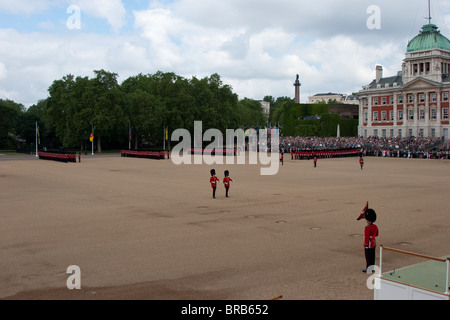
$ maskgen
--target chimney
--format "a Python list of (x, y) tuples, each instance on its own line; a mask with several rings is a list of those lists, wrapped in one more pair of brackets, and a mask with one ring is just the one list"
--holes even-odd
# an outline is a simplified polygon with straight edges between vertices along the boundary
[(383, 75), (383, 70), (382, 66), (378, 65), (376, 67), (376, 83), (380, 83), (378, 82), (382, 79)]

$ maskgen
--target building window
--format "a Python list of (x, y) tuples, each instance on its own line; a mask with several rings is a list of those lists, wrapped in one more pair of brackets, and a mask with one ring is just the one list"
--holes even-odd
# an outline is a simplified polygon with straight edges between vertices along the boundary
[(449, 92), (445, 92), (444, 91), (442, 100), (444, 101), (448, 101), (449, 94), (447, 93)]
[(448, 108), (444, 108), (443, 110), (442, 108), (443, 115), (443, 119), (449, 119), (449, 110)]
[(365, 129), (364, 132), (364, 138), (367, 138), (367, 129)]
[(378, 104), (378, 98), (374, 98), (373, 101), (373, 103), (376, 107)]
[(398, 137), (401, 138), (402, 138), (402, 129), (398, 129)]
[(390, 137), (394, 138), (394, 129), (390, 129)]
[(425, 72), (428, 73), (429, 73), (431, 69), (431, 65), (430, 62), (426, 62), (428, 63), (425, 63)]
[(425, 111), (424, 109), (420, 109), (419, 112), (419, 119), (421, 120), (425, 120)]
[(436, 136), (436, 129), (431, 129), (431, 135), (434, 139)]
[(419, 137), (424, 137), (424, 129), (420, 129), (419, 133)]
[(381, 114), (381, 120), (383, 121), (387, 121), (387, 112), (386, 111), (382, 111)]
[(378, 111), (374, 111), (376, 112), (373, 112), (373, 121), (378, 121)]
[(431, 93), (431, 102), (436, 102), (437, 101), (437, 97), (436, 93)]
[(424, 94), (420, 94), (419, 97), (419, 99), (420, 103), (424, 103), (425, 101), (425, 95)]
[(403, 110), (398, 110), (398, 120), (401, 121), (403, 120)]
[(415, 95), (412, 94), (408, 95), (408, 101), (409, 103), (413, 103), (414, 101), (414, 96)]
[(437, 110), (435, 109), (431, 109), (431, 120), (436, 120), (437, 118)]
[(374, 129), (374, 137), (378, 137), (378, 129)]
[(364, 122), (367, 123), (368, 121), (368, 112), (366, 111), (364, 111)]
[(382, 105), (386, 105), (387, 103), (387, 98), (386, 97), (382, 97), (381, 99)]
[(392, 109), (389, 113), (389, 119), (390, 121), (394, 121), (394, 112)]
[(386, 129), (382, 129), (382, 137), (384, 138), (388, 137), (386, 135)]
[(403, 95), (399, 95), (401, 96), (398, 96), (398, 102), (399, 104), (403, 104)]
[(408, 111), (408, 119), (410, 120), (414, 120), (414, 111), (415, 110), (411, 109), (409, 110)]
[(413, 135), (413, 129), (409, 129), (409, 136), (412, 137)]

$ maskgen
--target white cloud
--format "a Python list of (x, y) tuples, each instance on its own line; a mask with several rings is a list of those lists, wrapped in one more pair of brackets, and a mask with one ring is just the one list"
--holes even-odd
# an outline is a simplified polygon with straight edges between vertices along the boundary
[(98, 18), (106, 19), (109, 24), (116, 33), (126, 24), (126, 11), (123, 4), (121, 0), (94, 0), (96, 1), (88, 0), (71, 0), (70, 4), (79, 6), (82, 14), (88, 14)]
[(6, 67), (4, 64), (0, 62), (0, 80), (4, 80), (7, 76), (7, 72)]
[(0, 91), (4, 96), (28, 106), (35, 103), (40, 99), (45, 99), (48, 94), (47, 90), (54, 80), (60, 79), (67, 74), (92, 77), (94, 70), (103, 69), (118, 73), (121, 79), (144, 72), (145, 65), (143, 61), (146, 57), (146, 49), (137, 45), (135, 39), (126, 39), (120, 37), (90, 34), (74, 33), (67, 35), (38, 33), (24, 34), (11, 30), (0, 30), (0, 43), (8, 43), (8, 46), (0, 46), (0, 81)]
[[(131, 4), (119, 0), (107, 1), (70, 0), (58, 1), (45, 0), (29, 1), (0, 1), (0, 10), (15, 10), (13, 4), (19, 3), (21, 11), (31, 13), (47, 9), (56, 4), (63, 9), (70, 4), (80, 6), (82, 17), (88, 15), (106, 20), (115, 32), (109, 35), (90, 33), (83, 29), (77, 32), (67, 31), (61, 34), (46, 32), (58, 21), (42, 18), (40, 33), (20, 33), (14, 30), (0, 29), (0, 51), (0, 95), (25, 103), (35, 103), (38, 99), (45, 98), (51, 82), (69, 73), (82, 76), (92, 76), (92, 71), (101, 68), (119, 74), (121, 80), (138, 73), (173, 72), (186, 77), (204, 77), (216, 73), (220, 74), (224, 82), (231, 85), (240, 98), (262, 99), (265, 95), (294, 97), (293, 84), (296, 74), (300, 74), (302, 101), (306, 101), (308, 95), (324, 91), (349, 92), (356, 91), (373, 80), (375, 64), (383, 64), (385, 75), (394, 75), (400, 70), (408, 39), (416, 35), (425, 22), (426, 8), (422, 0), (411, 0), (408, 5), (401, 1), (376, 0), (372, 1), (350, 0), (345, 1), (265, 0), (202, 0), (150, 1), (148, 8), (127, 13), (126, 6)], [(448, 16), (446, 12), (450, 9), (450, 0), (433, 5), (443, 10), (435, 10), (433, 17), (444, 35), (450, 37)], [(366, 25), (367, 7), (373, 4), (381, 7), (381, 30), (369, 30)], [(125, 25), (127, 15), (134, 17), (134, 33), (121, 31)]]

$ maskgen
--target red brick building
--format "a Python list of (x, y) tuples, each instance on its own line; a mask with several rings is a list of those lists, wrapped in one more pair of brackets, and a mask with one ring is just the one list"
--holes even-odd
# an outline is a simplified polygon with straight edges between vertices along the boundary
[(360, 102), (359, 107), (359, 118), (358, 135), (365, 137), (373, 136), (384, 137), (443, 137), (448, 140), (449, 122), (450, 64), (450, 41), (440, 33), (437, 26), (432, 24), (423, 25), (421, 32), (408, 43), (406, 55), (402, 65), (402, 70), (396, 76), (383, 77), (383, 70), (381, 66), (376, 66), (376, 78), (368, 85), (364, 86), (358, 94)]

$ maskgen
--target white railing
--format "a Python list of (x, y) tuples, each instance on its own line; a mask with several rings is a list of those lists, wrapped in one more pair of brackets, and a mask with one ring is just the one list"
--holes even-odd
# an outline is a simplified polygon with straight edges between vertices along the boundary
[(380, 247), (380, 251), (379, 274), (380, 278), (382, 274), (382, 255), (383, 249), (386, 250), (395, 252), (409, 255), (437, 261), (446, 263), (446, 287), (445, 294), (447, 295), (449, 294), (450, 278), (450, 257), (446, 258), (439, 258), (421, 254), (411, 252), (403, 250), (387, 247), (386, 247), (382, 245)]

